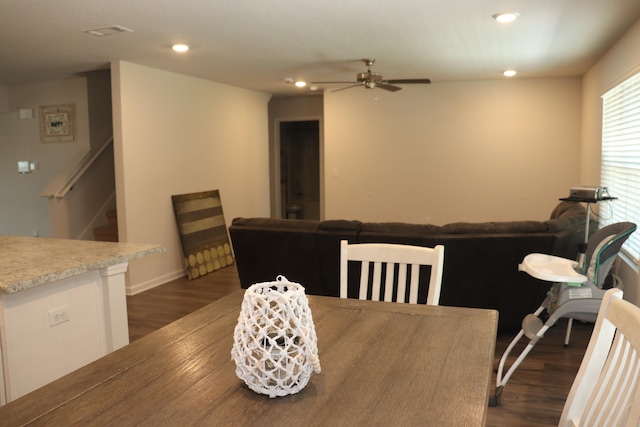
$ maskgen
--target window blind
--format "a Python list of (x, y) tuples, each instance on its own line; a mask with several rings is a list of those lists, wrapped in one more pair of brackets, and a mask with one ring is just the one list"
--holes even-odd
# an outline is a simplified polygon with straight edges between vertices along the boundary
[[(601, 219), (601, 223), (605, 225), (625, 221), (630, 221), (640, 226), (640, 72), (615, 87), (603, 95), (602, 159), (601, 164), (601, 185), (609, 188), (610, 195), (618, 199), (610, 203), (610, 214)], [(635, 231), (622, 248), (636, 263), (640, 265), (640, 231)]]

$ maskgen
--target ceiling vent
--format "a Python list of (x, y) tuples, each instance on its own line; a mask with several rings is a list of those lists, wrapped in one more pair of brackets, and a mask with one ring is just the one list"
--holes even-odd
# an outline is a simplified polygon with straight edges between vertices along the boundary
[(92, 29), (83, 31), (84, 32), (96, 36), (108, 36), (125, 32), (133, 32), (133, 30), (121, 26), (115, 25), (113, 26), (100, 28), (96, 29)]

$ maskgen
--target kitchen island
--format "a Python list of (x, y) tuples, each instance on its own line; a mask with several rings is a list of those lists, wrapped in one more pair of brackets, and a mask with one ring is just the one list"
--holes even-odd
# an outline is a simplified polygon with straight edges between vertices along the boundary
[(125, 275), (130, 261), (165, 251), (161, 245), (86, 241), (14, 236), (0, 236), (0, 345), (2, 360), (0, 368), (0, 404), (6, 403), (32, 391), (129, 343), (125, 289)]

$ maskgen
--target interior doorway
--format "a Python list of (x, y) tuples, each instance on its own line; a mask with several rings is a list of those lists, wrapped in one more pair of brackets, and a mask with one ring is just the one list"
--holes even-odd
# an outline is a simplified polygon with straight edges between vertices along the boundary
[(281, 214), (282, 218), (320, 220), (320, 129), (318, 120), (307, 120), (305, 121), (281, 121), (279, 129), (280, 141), (280, 186)]

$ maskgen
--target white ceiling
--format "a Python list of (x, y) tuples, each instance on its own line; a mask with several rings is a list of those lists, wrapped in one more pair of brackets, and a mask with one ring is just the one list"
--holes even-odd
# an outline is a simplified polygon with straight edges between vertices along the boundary
[[(355, 73), (366, 70), (360, 59), (370, 57), (378, 59), (372, 70), (384, 73), (386, 79), (429, 78), (434, 82), (501, 78), (501, 71), (508, 68), (520, 70), (517, 78), (571, 76), (581, 76), (640, 16), (640, 0), (213, 0), (0, 0), (0, 84), (8, 85), (65, 78), (78, 73), (106, 68), (111, 60), (122, 60), (251, 89), (278, 94), (308, 93), (283, 82), (286, 77), (310, 81), (355, 80)], [(134, 31), (106, 37), (91, 36), (82, 31), (114, 25), (122, 26)], [(514, 23), (500, 25), (491, 18), (494, 13), (516, 11), (521, 17)], [(193, 48), (186, 54), (174, 54), (169, 47), (176, 42), (188, 43)], [(341, 85), (320, 87), (333, 90)]]

